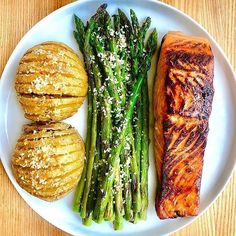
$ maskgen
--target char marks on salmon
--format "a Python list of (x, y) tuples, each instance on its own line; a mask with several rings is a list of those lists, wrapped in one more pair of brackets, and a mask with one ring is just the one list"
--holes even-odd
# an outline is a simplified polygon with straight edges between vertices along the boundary
[(212, 107), (212, 102), (214, 93), (213, 84), (213, 56), (209, 42), (205, 39), (191, 36), (187, 36), (179, 32), (170, 32), (163, 38), (158, 65), (158, 71), (157, 78), (155, 82), (153, 99), (154, 109), (154, 149), (159, 186), (156, 203), (156, 208), (158, 216), (162, 219), (197, 215), (199, 208), (199, 200), (204, 151), (207, 143), (208, 127), (208, 122)]

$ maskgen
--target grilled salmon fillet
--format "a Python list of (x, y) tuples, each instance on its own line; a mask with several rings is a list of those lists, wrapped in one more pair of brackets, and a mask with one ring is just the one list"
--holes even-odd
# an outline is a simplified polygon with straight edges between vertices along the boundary
[(155, 82), (153, 98), (154, 118), (154, 152), (159, 185), (156, 202), (156, 209), (158, 216), (162, 219), (197, 215), (199, 208), (199, 199), (204, 152), (207, 140), (208, 130), (208, 122), (212, 107), (212, 101), (214, 92), (213, 85), (213, 55), (209, 43), (206, 39), (198, 37), (188, 36), (180, 32), (168, 32), (163, 39), (159, 56), (157, 78)]

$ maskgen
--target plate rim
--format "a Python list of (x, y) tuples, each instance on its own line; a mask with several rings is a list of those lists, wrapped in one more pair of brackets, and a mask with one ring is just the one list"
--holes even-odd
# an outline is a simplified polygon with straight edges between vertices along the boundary
[[(76, 5), (84, 4), (87, 2), (91, 2), (95, 0), (79, 0), (81, 1), (76, 1), (65, 5), (48, 14), (48, 15), (44, 17), (32, 26), (23, 36), (19, 41), (16, 46), (13, 50), (6, 63), (1, 76), (0, 83), (0, 91), (2, 90), (3, 82), (1, 82), (12, 61), (15, 57), (15, 55), (20, 47), (25, 38), (35, 30), (35, 29), (46, 21), (53, 17), (60, 12), (70, 8)], [(152, 3), (166, 7), (179, 14), (183, 17), (188, 19), (191, 23), (195, 25), (202, 30), (215, 45), (220, 54), (223, 58), (234, 80), (235, 86), (236, 88), (236, 76), (233, 67), (230, 62), (224, 51), (218, 43), (208, 31), (204, 27), (191, 17), (184, 12), (175, 7), (163, 2), (156, 0), (137, 0), (140, 2), (144, 1), (147, 3)], [(33, 209), (35, 213), (54, 226), (67, 233), (74, 235), (75, 232), (67, 227), (63, 227), (58, 223), (52, 221), (49, 217), (43, 216), (39, 213), (34, 206), (31, 206), (30, 201), (26, 200), (23, 196), (21, 189), (18, 185), (14, 183), (14, 181), (9, 172), (5, 166), (3, 159), (3, 149), (1, 145), (1, 139), (0, 141), (0, 159), (6, 173), (12, 184), (18, 193), (31, 209)], [(192, 217), (188, 222), (174, 230), (170, 231), (169, 234), (176, 232), (184, 228), (189, 225), (207, 211), (217, 199), (225, 189), (231, 179), (234, 172), (236, 168), (236, 155), (233, 161), (234, 163), (229, 174), (228, 175), (227, 179), (223, 182), (222, 187), (218, 192), (216, 192), (215, 196), (207, 206), (196, 216)], [(118, 0), (117, 3), (121, 2), (126, 0)], [(80, 235), (86, 235), (82, 232), (79, 232)], [(236, 143), (236, 138), (234, 138), (233, 143)], [(231, 151), (229, 155), (232, 155)], [(1, 100), (1, 94), (0, 97)]]

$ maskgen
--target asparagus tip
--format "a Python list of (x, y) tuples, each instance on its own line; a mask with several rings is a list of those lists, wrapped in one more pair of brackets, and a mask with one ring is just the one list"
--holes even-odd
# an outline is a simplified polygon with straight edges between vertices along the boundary
[(103, 3), (98, 9), (100, 8), (101, 9), (106, 9), (108, 5), (107, 3)]
[(132, 9), (130, 9), (130, 14), (135, 14), (134, 10)]

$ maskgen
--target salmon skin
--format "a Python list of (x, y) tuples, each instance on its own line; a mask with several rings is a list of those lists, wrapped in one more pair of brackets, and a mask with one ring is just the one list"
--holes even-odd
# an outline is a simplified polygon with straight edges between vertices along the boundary
[(163, 37), (158, 64), (157, 75), (154, 87), (153, 101), (154, 117), (154, 153), (159, 185), (156, 201), (156, 211), (160, 219), (190, 216), (197, 215), (199, 210), (199, 199), (204, 153), (207, 141), (208, 129), (208, 122), (212, 107), (212, 102), (214, 93), (213, 82), (213, 76), (214, 59), (209, 42), (203, 38), (185, 35), (180, 32), (169, 32)]

